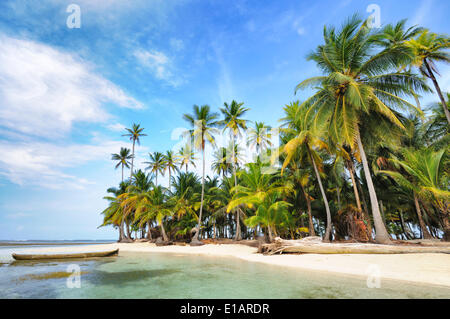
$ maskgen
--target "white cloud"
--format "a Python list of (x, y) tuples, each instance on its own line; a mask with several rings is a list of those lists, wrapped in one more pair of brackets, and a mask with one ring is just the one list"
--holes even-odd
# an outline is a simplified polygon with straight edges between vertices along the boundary
[[(86, 186), (95, 183), (85, 178), (65, 173), (64, 170), (69, 168), (80, 167), (84, 164), (95, 161), (109, 161), (110, 153), (115, 153), (122, 147), (126, 147), (131, 148), (131, 144), (120, 141), (106, 141), (95, 144), (81, 144), (59, 145), (41, 142), (20, 142), (16, 143), (4, 141), (0, 141), (0, 153), (4, 155), (0, 159), (0, 175), (7, 179), (13, 183), (24, 186), (38, 186), (53, 189), (69, 188), (82, 189)], [(137, 152), (142, 152), (145, 148), (138, 145)]]
[(108, 124), (107, 127), (109, 130), (117, 132), (124, 132), (126, 127), (123, 124), (119, 123), (115, 123), (113, 124)]
[(43, 44), (27, 40), (18, 39), (0, 35), (2, 46), (0, 54), (0, 101), (2, 106), (0, 110), (0, 125), (11, 130), (36, 136), (53, 137), (62, 136), (70, 130), (74, 122), (101, 122), (107, 120), (110, 116), (104, 108), (103, 103), (111, 103), (120, 107), (131, 108), (142, 108), (142, 104), (128, 95), (120, 88), (111, 82), (95, 73), (89, 64), (69, 54)]
[(181, 84), (182, 82), (179, 78), (175, 78), (172, 71), (173, 67), (172, 61), (162, 52), (154, 50), (149, 51), (141, 49), (137, 49), (139, 50), (135, 50), (133, 54), (142, 65), (152, 72), (154, 76), (158, 79), (163, 80), (169, 84), (175, 87)]

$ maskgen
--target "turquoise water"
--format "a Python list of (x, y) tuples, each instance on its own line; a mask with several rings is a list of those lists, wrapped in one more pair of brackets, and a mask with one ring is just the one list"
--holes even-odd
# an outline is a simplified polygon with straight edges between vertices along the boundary
[[(367, 288), (366, 278), (343, 276), (319, 272), (303, 271), (295, 269), (248, 262), (233, 258), (151, 253), (120, 253), (120, 256), (87, 260), (78, 260), (51, 262), (29, 262), (25, 261), (0, 264), (0, 298), (439, 298), (450, 298), (450, 288), (408, 284), (398, 281), (381, 280), (381, 288)], [(80, 279), (80, 288), (67, 288), (67, 278), (51, 278), (43, 279), (46, 275), (58, 272), (65, 272), (71, 264), (77, 264), (82, 272)]]

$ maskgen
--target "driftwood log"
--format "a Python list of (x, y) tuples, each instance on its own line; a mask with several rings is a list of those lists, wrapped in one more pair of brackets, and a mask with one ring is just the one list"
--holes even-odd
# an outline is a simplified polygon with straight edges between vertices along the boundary
[(450, 245), (423, 246), (415, 245), (386, 245), (359, 243), (323, 243), (320, 237), (309, 237), (298, 240), (284, 240), (278, 237), (277, 237), (273, 243), (265, 244), (260, 247), (259, 252), (265, 254), (269, 255), (287, 253), (294, 253), (301, 254), (305, 253), (324, 254), (400, 254), (423, 253), (441, 253), (450, 254)]
[(15, 260), (39, 260), (58, 259), (81, 258), (105, 257), (118, 255), (119, 249), (114, 250), (101, 252), (91, 252), (79, 253), (57, 254), (17, 254), (13, 253), (12, 256)]

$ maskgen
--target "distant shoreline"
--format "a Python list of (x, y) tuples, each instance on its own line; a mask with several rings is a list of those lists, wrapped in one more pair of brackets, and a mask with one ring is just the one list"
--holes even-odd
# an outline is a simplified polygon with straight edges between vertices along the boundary
[(116, 242), (115, 240), (79, 240), (81, 241), (73, 240), (75, 241), (68, 240), (70, 241), (63, 240), (59, 241), (55, 240), (56, 241), (48, 240), (49, 241), (44, 240), (40, 241), (41, 240), (33, 241), (35, 240), (27, 241), (9, 241), (0, 241), (0, 247), (21, 246), (62, 246), (79, 245), (102, 244), (108, 244)]

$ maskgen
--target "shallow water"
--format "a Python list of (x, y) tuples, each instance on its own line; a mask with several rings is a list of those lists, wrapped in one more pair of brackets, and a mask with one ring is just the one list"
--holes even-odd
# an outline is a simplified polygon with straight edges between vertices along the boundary
[[(85, 260), (34, 262), (25, 261), (0, 264), (0, 298), (441, 298), (450, 298), (450, 288), (406, 283), (381, 279), (381, 288), (367, 288), (366, 278), (337, 275), (320, 272), (306, 271), (257, 263), (253, 263), (233, 258), (151, 253), (120, 253), (120, 257), (113, 257)], [(80, 284), (82, 288), (67, 288), (67, 281), (72, 279), (63, 275), (69, 265), (77, 264), (82, 272)]]

